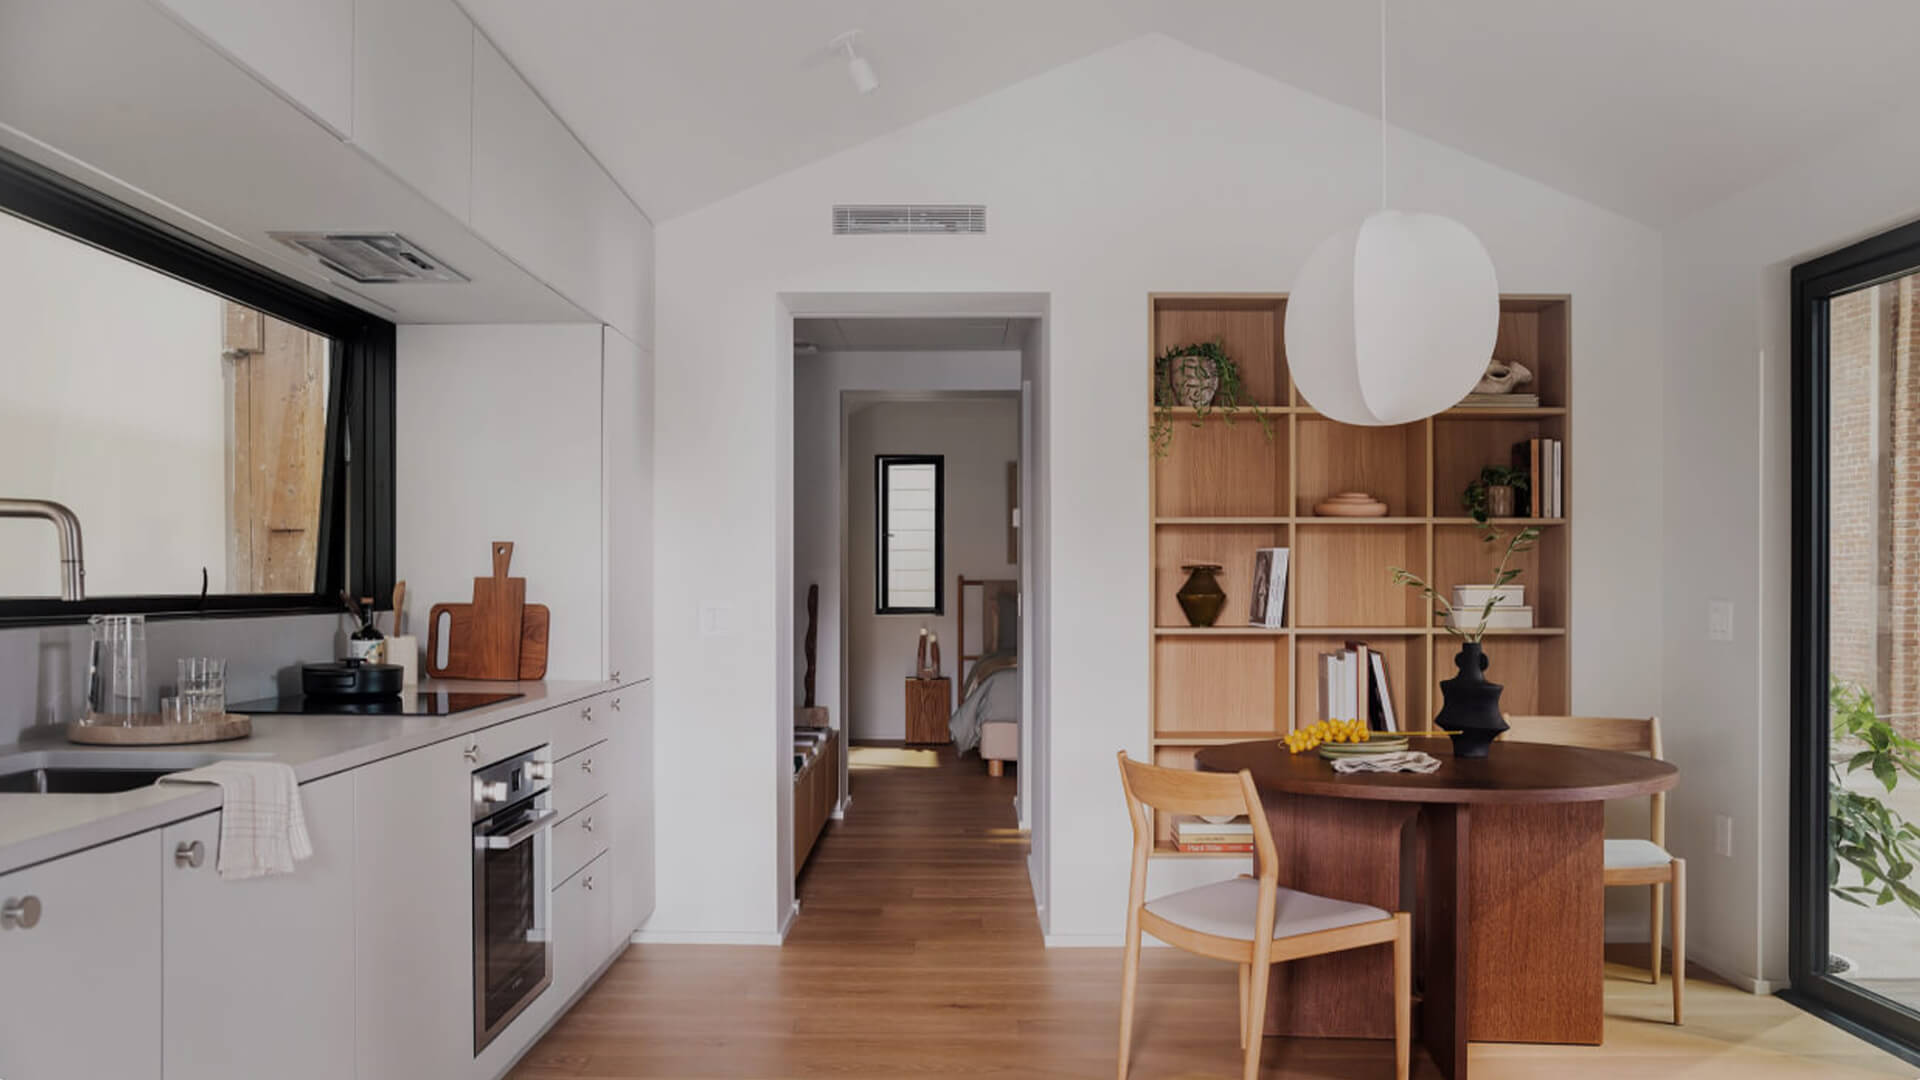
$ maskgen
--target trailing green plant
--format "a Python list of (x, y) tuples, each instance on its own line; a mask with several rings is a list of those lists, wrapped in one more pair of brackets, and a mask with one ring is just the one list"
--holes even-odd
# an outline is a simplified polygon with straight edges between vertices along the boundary
[(1488, 507), (1488, 488), (1496, 486), (1505, 486), (1513, 488), (1517, 500), (1526, 497), (1531, 482), (1525, 470), (1507, 466), (1485, 466), (1481, 471), (1479, 477), (1469, 484), (1462, 494), (1462, 506), (1477, 523), (1486, 524), (1490, 515)]
[[(1875, 796), (1850, 790), (1844, 777), (1865, 769), (1891, 794), (1902, 777), (1920, 779), (1920, 743), (1901, 735), (1887, 720), (1878, 717), (1871, 694), (1833, 678), (1830, 683), (1829, 704), (1830, 744), (1836, 752), (1859, 745), (1846, 761), (1845, 770), (1829, 755), (1828, 875), (1831, 895), (1859, 906), (1883, 906), (1898, 900), (1913, 912), (1920, 913), (1920, 893), (1909, 884), (1916, 863), (1920, 863), (1920, 830)], [(1840, 884), (1842, 864), (1851, 865), (1862, 877), (1859, 885)]]
[(1156, 358), (1154, 366), (1154, 392), (1155, 414), (1150, 429), (1150, 444), (1157, 460), (1164, 460), (1169, 453), (1174, 425), (1174, 409), (1184, 404), (1188, 396), (1183, 390), (1208, 381), (1208, 368), (1217, 378), (1217, 387), (1209, 400), (1196, 406), (1191, 426), (1200, 427), (1217, 410), (1225, 424), (1232, 425), (1244, 408), (1258, 420), (1269, 443), (1274, 440), (1274, 429), (1265, 411), (1252, 401), (1237, 364), (1226, 352), (1222, 340), (1215, 340), (1171, 347)]
[[(1468, 643), (1483, 641), (1491, 613), (1503, 597), (1497, 590), (1518, 578), (1523, 570), (1510, 565), (1514, 558), (1532, 549), (1540, 534), (1538, 527), (1529, 526), (1520, 529), (1509, 537), (1499, 559), (1493, 566), (1492, 590), (1479, 613), (1478, 623), (1473, 628), (1456, 626), (1452, 617), (1455, 609), (1452, 603), (1421, 577), (1401, 567), (1390, 567), (1390, 578), (1394, 584), (1412, 588), (1428, 599), (1443, 619), (1443, 625), (1448, 633)], [(1480, 523), (1480, 539), (1490, 547), (1497, 545), (1503, 533), (1482, 519)]]

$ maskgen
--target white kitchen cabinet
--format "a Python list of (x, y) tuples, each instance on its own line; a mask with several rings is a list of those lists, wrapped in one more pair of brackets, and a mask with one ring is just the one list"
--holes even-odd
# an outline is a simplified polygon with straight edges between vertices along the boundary
[(162, 840), (157, 829), (0, 877), (0, 906), (23, 905), (38, 918), (30, 928), (19, 918), (0, 918), (0, 977), (10, 989), (0, 1010), (0, 1077), (24, 1080), (157, 1080), (161, 1076), (162, 972), (160, 875), (154, 871)]
[(469, 216), (472, 164), (473, 27), (454, 0), (354, 0), (352, 141), (401, 179), (464, 222)]
[(651, 915), (654, 906), (655, 884), (652, 682), (646, 682), (611, 692), (609, 704), (616, 720), (610, 743), (615, 766), (610, 784), (612, 795), (606, 801), (615, 817), (608, 862), (612, 885), (611, 910), (615, 948), (619, 947)]
[(221, 813), (216, 811), (165, 828), (149, 867), (162, 884), (165, 1024), (163, 1039), (164, 1080), (252, 1080), (269, 1075), (279, 1080), (336, 1080), (354, 1071), (355, 777), (344, 773), (303, 785), (300, 792), (315, 855), (297, 864), (294, 874), (224, 881), (215, 870)]
[(354, 0), (157, 0), (160, 6), (342, 138), (353, 133), (354, 30)]
[(634, 683), (652, 676), (652, 640), (653, 364), (650, 351), (634, 344), (611, 327), (604, 330), (602, 406), (603, 470), (607, 555), (608, 678), (620, 683)]
[[(488, 730), (372, 764), (354, 772), (356, 967), (355, 993), (358, 1076), (371, 1079), (462, 1076), (473, 1057), (471, 771), (475, 766), (512, 751)], [(477, 762), (466, 760), (471, 747)]]
[(611, 896), (607, 872), (608, 857), (604, 855), (591, 861), (582, 869), (555, 889), (553, 898), (555, 953), (553, 987), (562, 999), (573, 995), (609, 956), (611, 937), (610, 902)]

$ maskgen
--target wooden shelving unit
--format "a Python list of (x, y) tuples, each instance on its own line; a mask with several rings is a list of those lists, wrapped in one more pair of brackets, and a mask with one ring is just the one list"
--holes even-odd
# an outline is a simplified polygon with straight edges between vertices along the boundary
[[(1357, 428), (1322, 417), (1300, 399), (1289, 377), (1283, 342), (1284, 295), (1153, 295), (1148, 379), (1154, 356), (1174, 345), (1220, 338), (1273, 429), (1273, 441), (1244, 409), (1235, 421), (1178, 408), (1168, 457), (1150, 461), (1149, 548), (1153, 565), (1149, 670), (1151, 742), (1156, 762), (1189, 768), (1199, 747), (1281, 734), (1317, 718), (1317, 655), (1359, 638), (1384, 655), (1395, 710), (1408, 729), (1425, 729), (1440, 706), (1439, 680), (1451, 676), (1456, 645), (1427, 603), (1388, 579), (1390, 565), (1420, 572), (1442, 590), (1487, 579), (1494, 556), (1460, 505), (1460, 493), (1485, 465), (1509, 463), (1513, 444), (1535, 437), (1561, 438), (1571, 459), (1570, 300), (1563, 296), (1504, 296), (1495, 355), (1526, 364), (1542, 406), (1510, 409), (1456, 408), (1419, 423), (1387, 428)], [(1505, 685), (1503, 708), (1512, 713), (1567, 712), (1569, 704), (1571, 518), (1499, 520), (1503, 532), (1528, 524), (1541, 528), (1539, 545), (1520, 562), (1536, 629), (1488, 633), (1489, 677)], [(1247, 626), (1253, 552), (1260, 547), (1290, 548), (1285, 629)], [(1174, 597), (1192, 562), (1220, 563), (1228, 604), (1213, 628), (1190, 628)], [(1344, 490), (1363, 490), (1388, 503), (1388, 517), (1365, 519), (1315, 517), (1314, 504)]]

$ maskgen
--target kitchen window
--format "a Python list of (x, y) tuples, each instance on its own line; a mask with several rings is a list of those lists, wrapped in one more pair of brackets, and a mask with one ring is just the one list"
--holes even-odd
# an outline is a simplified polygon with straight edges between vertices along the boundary
[(0, 365), (8, 389), (0, 431), (0, 500), (22, 500), (0, 505), (0, 623), (69, 622), (99, 612), (182, 614), (338, 610), (338, 595), (387, 596), (393, 576), (393, 325), (268, 272), (29, 162), (0, 154), (0, 316), (12, 343)]
[(939, 455), (883, 455), (876, 457), (876, 608), (878, 614), (943, 614), (944, 565), (944, 457)]

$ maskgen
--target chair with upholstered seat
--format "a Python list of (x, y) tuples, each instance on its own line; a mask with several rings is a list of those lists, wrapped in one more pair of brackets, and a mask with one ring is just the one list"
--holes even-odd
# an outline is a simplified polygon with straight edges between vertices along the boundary
[[(1651, 886), (1651, 982), (1657, 986), (1660, 980), (1664, 886), (1671, 886), (1672, 928), (1672, 981), (1673, 1023), (1682, 1024), (1685, 975), (1685, 930), (1684, 861), (1669, 854), (1665, 848), (1666, 794), (1662, 791), (1651, 795), (1650, 839), (1606, 839), (1604, 843), (1604, 884), (1610, 886)], [(1645, 754), (1659, 761), (1663, 757), (1658, 718), (1614, 718), (1547, 716), (1511, 716), (1504, 739)]]
[[(1270, 965), (1294, 959), (1377, 945), (1393, 946), (1396, 1078), (1406, 1080), (1409, 1071), (1411, 965), (1409, 915), (1278, 887), (1278, 859), (1272, 834), (1250, 774), (1207, 773), (1165, 768), (1133, 761), (1123, 752), (1117, 755), (1134, 835), (1123, 978), (1118, 1077), (1127, 1079), (1132, 1037), (1132, 1021), (1143, 931), (1192, 953), (1239, 964), (1240, 1036), (1245, 1053), (1244, 1080), (1257, 1080)], [(1152, 814), (1246, 815), (1251, 824), (1258, 877), (1243, 877), (1184, 890), (1149, 901), (1145, 899), (1147, 871), (1155, 834)]]

